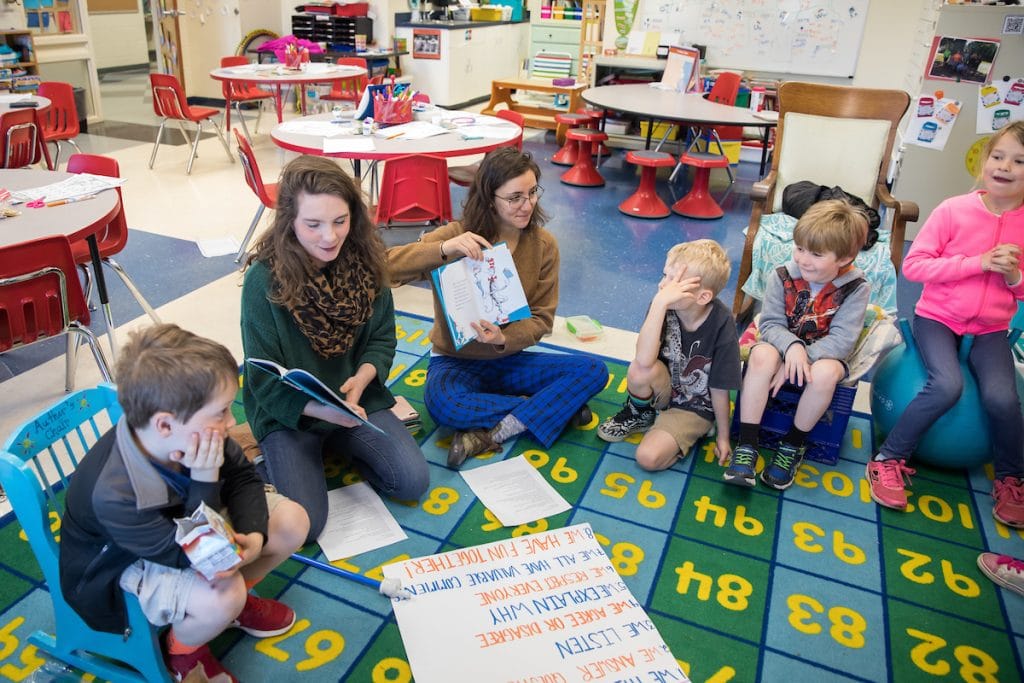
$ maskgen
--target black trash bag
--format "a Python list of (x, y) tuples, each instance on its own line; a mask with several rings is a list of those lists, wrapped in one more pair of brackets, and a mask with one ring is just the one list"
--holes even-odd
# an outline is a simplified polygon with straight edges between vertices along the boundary
[(868, 223), (867, 240), (861, 251), (869, 250), (879, 239), (880, 216), (877, 211), (866, 204), (861, 198), (846, 192), (839, 186), (830, 188), (826, 186), (818, 185), (810, 181), (800, 181), (788, 185), (783, 192), (782, 206), (783, 212), (798, 219), (804, 214), (809, 207), (820, 201), (836, 199), (842, 200), (862, 211), (866, 216)]

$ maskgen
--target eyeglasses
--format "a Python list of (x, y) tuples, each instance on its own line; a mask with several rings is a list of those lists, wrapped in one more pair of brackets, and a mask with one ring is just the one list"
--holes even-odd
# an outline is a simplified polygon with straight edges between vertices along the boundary
[(518, 209), (523, 207), (527, 201), (538, 202), (544, 192), (544, 188), (538, 185), (531, 189), (528, 193), (516, 193), (508, 197), (503, 197), (495, 195), (496, 198), (507, 202), (510, 209)]

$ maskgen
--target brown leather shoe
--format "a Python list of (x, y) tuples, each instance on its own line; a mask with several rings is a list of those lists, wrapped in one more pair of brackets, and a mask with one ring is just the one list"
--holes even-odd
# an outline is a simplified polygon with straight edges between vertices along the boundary
[(448, 452), (447, 465), (452, 468), (459, 468), (467, 458), (489, 452), (501, 452), (502, 446), (494, 441), (489, 430), (481, 429), (466, 431), (457, 431), (453, 434)]

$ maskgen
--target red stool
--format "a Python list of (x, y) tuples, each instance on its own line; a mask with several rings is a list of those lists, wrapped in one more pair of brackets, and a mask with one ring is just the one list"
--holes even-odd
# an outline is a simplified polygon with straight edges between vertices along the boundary
[[(586, 107), (582, 107), (577, 110), (577, 114), (582, 114), (588, 116), (590, 120), (589, 124), (584, 124), (584, 127), (592, 128), (597, 130), (601, 130), (601, 125), (607, 113), (603, 110), (591, 109)], [(603, 142), (594, 146), (593, 154), (599, 156), (611, 156), (611, 151)]]
[(728, 158), (723, 155), (703, 152), (686, 152), (680, 158), (680, 163), (695, 167), (695, 172), (693, 184), (688, 194), (671, 206), (672, 211), (683, 216), (700, 219), (717, 219), (723, 216), (724, 212), (709, 192), (709, 176), (712, 168), (726, 168), (729, 164)]
[[(569, 139), (567, 134), (564, 145), (551, 157), (551, 163), (558, 165), (569, 166), (573, 166), (576, 162), (578, 150), (578, 141)], [(590, 117), (582, 114), (564, 113), (560, 113), (555, 116), (556, 123), (561, 124), (566, 124), (572, 128), (585, 125), (590, 122)]]
[(606, 133), (589, 128), (573, 128), (566, 132), (567, 140), (575, 140), (578, 144), (578, 152), (575, 164), (560, 177), (561, 182), (569, 185), (589, 187), (603, 186), (605, 181), (594, 164), (591, 153), (592, 145), (604, 141), (607, 137)]
[(632, 216), (644, 218), (664, 218), (670, 215), (670, 209), (658, 195), (656, 191), (656, 180), (657, 168), (674, 166), (676, 162), (672, 155), (662, 152), (642, 150), (644, 151), (629, 151), (626, 156), (626, 161), (641, 167), (641, 177), (639, 186), (635, 192), (618, 206), (620, 212)]

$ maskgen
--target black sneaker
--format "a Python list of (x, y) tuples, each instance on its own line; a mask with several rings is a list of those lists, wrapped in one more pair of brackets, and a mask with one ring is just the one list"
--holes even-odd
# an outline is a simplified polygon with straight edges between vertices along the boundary
[(785, 490), (792, 485), (797, 470), (803, 459), (806, 450), (806, 446), (797, 447), (783, 442), (778, 447), (771, 461), (764, 469), (761, 474), (761, 481), (775, 490)]
[(733, 450), (729, 466), (723, 474), (723, 480), (730, 484), (752, 488), (756, 486), (756, 474), (755, 469), (758, 456), (758, 449), (746, 444), (738, 446)]
[(573, 416), (570, 420), (569, 425), (574, 428), (580, 428), (585, 427), (591, 423), (593, 419), (593, 414), (588, 405), (584, 404)]
[(604, 441), (614, 443), (622, 441), (632, 434), (645, 432), (654, 424), (657, 412), (652, 406), (638, 406), (628, 399), (625, 406), (615, 415), (606, 419), (598, 428), (598, 436)]

